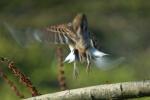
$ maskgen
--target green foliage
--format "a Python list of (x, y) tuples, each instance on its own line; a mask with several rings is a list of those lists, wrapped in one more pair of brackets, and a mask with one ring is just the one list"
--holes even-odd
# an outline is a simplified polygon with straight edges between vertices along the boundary
[[(101, 46), (103, 51), (107, 53), (113, 54), (121, 57), (122, 56), (126, 58), (126, 61), (118, 67), (110, 70), (99, 70), (94, 66), (92, 66), (92, 70), (89, 74), (86, 73), (84, 64), (79, 64), (79, 69), (80, 73), (78, 79), (73, 79), (72, 74), (73, 68), (72, 64), (65, 64), (65, 70), (66, 82), (69, 89), (83, 87), (92, 85), (96, 85), (108, 83), (112, 83), (128, 81), (132, 81), (150, 79), (149, 67), (150, 65), (150, 48), (149, 44), (150, 40), (149, 28), (150, 24), (150, 11), (149, 13), (150, 5), (150, 1), (136, 0), (76, 0), (77, 1), (65, 0), (62, 1), (58, 0), (40, 0), (34, 1), (28, 0), (24, 1), (18, 0), (6, 0), (4, 1), (0, 1), (0, 22), (6, 21), (15, 26), (19, 29), (22, 28), (26, 28), (30, 27), (39, 28), (52, 24), (55, 24), (71, 21), (74, 16), (79, 12), (83, 12), (86, 13), (89, 21), (89, 26), (92, 32), (94, 32), (99, 40)], [(33, 83), (37, 88), (41, 94), (49, 93), (53, 92), (60, 91), (59, 86), (57, 79), (58, 71), (56, 53), (56, 46), (43, 46), (40, 44), (34, 44), (27, 48), (23, 48), (17, 44), (17, 43), (11, 36), (8, 31), (4, 28), (1, 22), (0, 29), (0, 56), (11, 58), (16, 63), (18, 68), (22, 70), (26, 75), (28, 75)], [(8, 85), (0, 78), (0, 95), (1, 99), (6, 100), (15, 100), (19, 99), (15, 95), (10, 89)], [(15, 83), (16, 83), (18, 87), (27, 97), (31, 96), (28, 91), (25, 87), (21, 86), (8, 70), (6, 66), (0, 66)], [(65, 46), (64, 48), (64, 58), (68, 53)], [(149, 98), (139, 99), (140, 100), (148, 100)]]

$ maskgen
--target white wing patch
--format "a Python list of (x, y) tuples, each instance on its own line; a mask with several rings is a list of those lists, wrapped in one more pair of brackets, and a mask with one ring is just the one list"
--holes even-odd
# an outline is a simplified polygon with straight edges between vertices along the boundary
[(75, 61), (75, 60), (74, 47), (70, 45), (69, 44), (70, 51), (71, 51), (67, 57), (65, 58), (64, 62), (66, 62), (70, 63)]
[(99, 58), (104, 56), (107, 55), (109, 55), (100, 51), (95, 48), (90, 48), (89, 51), (90, 55), (93, 57)]

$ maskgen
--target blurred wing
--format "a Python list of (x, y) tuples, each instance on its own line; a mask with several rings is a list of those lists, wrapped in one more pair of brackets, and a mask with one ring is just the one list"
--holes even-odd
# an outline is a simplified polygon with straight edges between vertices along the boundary
[[(126, 60), (125, 57), (117, 57), (107, 54), (103, 55), (105, 56), (95, 58), (93, 61), (97, 68), (99, 68), (103, 70), (107, 70), (112, 69), (118, 67), (122, 64), (124, 64), (122, 63)], [(99, 43), (99, 42), (96, 38), (95, 34), (93, 33), (90, 34), (91, 41), (90, 39), (91, 45), (91, 46), (99, 50), (101, 49)]]
[(90, 36), (91, 40), (90, 39), (91, 45), (91, 46), (98, 49), (99, 51), (100, 49), (100, 47), (98, 39), (96, 39), (96, 35), (94, 33), (90, 32)]
[(28, 45), (27, 41), (28, 42), (30, 41), (26, 39), (28, 38), (25, 37), (27, 37), (25, 33), (30, 30), (26, 29), (26, 31), (20, 30), (15, 29), (14, 27), (9, 24), (5, 22), (4, 21), (4, 25), (7, 30), (12, 37), (14, 40), (15, 38), (15, 40), (20, 46), (24, 46), (25, 47), (27, 43)]
[(45, 44), (67, 44), (72, 41), (69, 37), (69, 28), (67, 27), (70, 27), (66, 25), (68, 24), (64, 25), (60, 25), (47, 27), (41, 30), (28, 28), (28, 29), (23, 30), (19, 30), (14, 28), (8, 24), (6, 23), (4, 23), (4, 25), (11, 35), (16, 41), (18, 44), (24, 47), (26, 47), (32, 43), (37, 42)]
[(107, 70), (118, 67), (122, 64), (123, 64), (124, 60), (125, 62), (125, 57), (116, 57), (118, 58), (114, 57), (110, 57), (110, 55), (106, 55), (106, 56), (100, 58), (96, 58), (94, 61), (94, 63), (97, 65), (95, 66), (103, 70)]
[(51, 26), (43, 29), (41, 33), (38, 33), (34, 34), (36, 38), (42, 39), (40, 40), (47, 43), (62, 44), (70, 44), (68, 43), (72, 42), (72, 37), (71, 39), (70, 33), (72, 33), (72, 31), (71, 31), (69, 26), (66, 24), (62, 24), (64, 25)]

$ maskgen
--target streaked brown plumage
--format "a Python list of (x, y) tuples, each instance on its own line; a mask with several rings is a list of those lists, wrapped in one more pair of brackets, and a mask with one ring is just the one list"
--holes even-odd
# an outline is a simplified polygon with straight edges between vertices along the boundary
[[(73, 20), (73, 21), (67, 24), (56, 25), (47, 27), (43, 29), (43, 32), (40, 38), (42, 39), (42, 41), (49, 43), (53, 42), (55, 43), (68, 44), (70, 48), (71, 52), (73, 52), (72, 56), (76, 56), (73, 58), (69, 58), (69, 54), (67, 59), (67, 56), (65, 60), (66, 61), (73, 62), (74, 60), (74, 75), (76, 76), (77, 71), (76, 67), (76, 63), (75, 62), (79, 60), (80, 61), (86, 61), (87, 63), (87, 71), (89, 71), (90, 67), (91, 59), (95, 59), (95, 55), (92, 54), (92, 52), (94, 52), (98, 53), (97, 57), (101, 57), (105, 55), (105, 53), (100, 52), (94, 48), (93, 41), (90, 35), (90, 33), (88, 29), (88, 24), (87, 19), (85, 14), (80, 14), (82, 13), (78, 14), (77, 15)], [(93, 50), (95, 51), (92, 51)]]
[(17, 34), (17, 32), (11, 27), (7, 24), (5, 24), (5, 25), (12, 35), (16, 40), (19, 44), (21, 44), (20, 41), (24, 43), (25, 38), (26, 38), (26, 42), (31, 41), (37, 41), (45, 44), (49, 44), (53, 43), (58, 44), (65, 44), (69, 45), (70, 51), (71, 51), (67, 57), (66, 57), (64, 62), (70, 62), (68, 63), (74, 62), (74, 76), (77, 76), (78, 70), (77, 72), (76, 62), (78, 61), (87, 63), (87, 71), (89, 71), (91, 62), (96, 62), (96, 64), (98, 64), (97, 62), (100, 62), (101, 58), (106, 54), (97, 50), (94, 43), (93, 39), (89, 30), (88, 25), (87, 18), (85, 14), (79, 13), (81, 14), (77, 14), (77, 16), (72, 20), (74, 21), (64, 24), (54, 25), (46, 27), (44, 29), (36, 31), (28, 32), (26, 32), (31, 34), (27, 34), (27, 37), (23, 37), (21, 41), (20, 37), (22, 36), (18, 36), (21, 34)]

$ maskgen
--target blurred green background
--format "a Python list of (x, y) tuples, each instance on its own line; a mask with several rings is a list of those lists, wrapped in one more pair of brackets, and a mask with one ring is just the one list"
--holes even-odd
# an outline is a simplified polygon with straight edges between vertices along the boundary
[[(150, 79), (150, 27), (149, 29), (150, 23), (150, 0), (73, 0), (35, 0), (24, 0), (26, 1), (18, 0), (1, 0), (0, 3), (0, 56), (9, 58), (15, 61), (16, 65), (20, 69), (30, 78), (32, 82), (37, 88), (41, 94), (51, 93), (53, 92), (60, 91), (59, 85), (57, 79), (58, 75), (58, 71), (56, 53), (56, 46), (43, 46), (39, 44), (29, 45), (31, 46), (27, 48), (23, 48), (14, 40), (6, 29), (3, 24), (5, 21), (18, 28), (29, 28), (27, 27), (41, 28), (45, 26), (50, 25), (62, 23), (72, 21), (72, 19), (77, 13), (82, 12), (86, 14), (88, 18), (89, 26), (90, 30), (95, 33), (97, 37), (100, 42), (101, 50), (107, 53), (127, 58), (119, 67), (104, 71), (93, 66), (92, 70), (90, 74), (86, 73), (84, 64), (80, 64), (79, 68), (80, 72), (78, 79), (73, 79), (72, 75), (73, 65), (71, 64), (66, 64), (66, 62), (64, 66), (67, 86), (70, 89), (83, 87), (102, 84), (109, 83), (113, 83), (131, 81), (135, 81), (146, 80)], [(17, 100), (19, 99), (1, 77), (0, 80), (0, 100)], [(31, 95), (27, 89), (23, 85), (18, 82), (17, 78), (13, 76), (6, 66), (0, 65), (1, 68), (8, 76), (17, 86), (20, 91), (27, 97), (31, 97)], [(68, 48), (64, 46), (64, 58), (69, 52)], [(150, 98), (141, 98), (140, 100), (149, 100)]]

